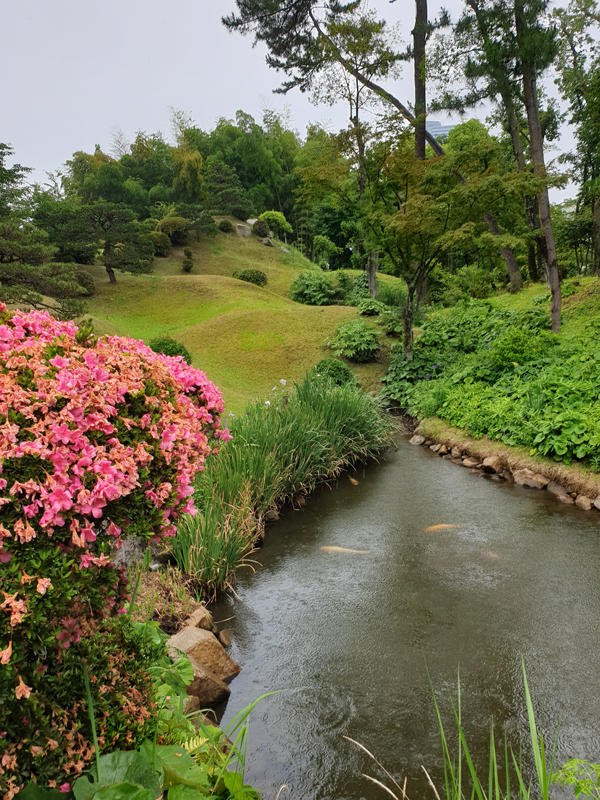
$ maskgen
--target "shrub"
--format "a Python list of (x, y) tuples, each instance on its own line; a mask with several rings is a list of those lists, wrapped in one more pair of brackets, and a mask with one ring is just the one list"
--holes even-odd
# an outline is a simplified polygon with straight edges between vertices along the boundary
[(159, 229), (169, 237), (172, 245), (177, 246), (185, 245), (187, 242), (187, 232), (190, 225), (190, 221), (182, 217), (174, 216), (162, 218), (159, 223)]
[(51, 662), (62, 662), (65, 650), (82, 641), (89, 619), (99, 620), (123, 610), (127, 582), (108, 555), (130, 535), (156, 541), (176, 535), (175, 523), (183, 512), (194, 513), (192, 481), (220, 440), (228, 440), (229, 433), (220, 429), (221, 396), (203, 373), (190, 367), (180, 358), (157, 354), (140, 342), (116, 336), (97, 339), (71, 322), (60, 322), (44, 312), (9, 313), (0, 305), (0, 502), (3, 511), (0, 526), (0, 566), (4, 600), (0, 607), (0, 709), (18, 707), (15, 719), (29, 718), (43, 698), (44, 677)]
[(328, 378), (335, 384), (339, 386), (350, 385), (358, 386), (358, 380), (349, 366), (339, 359), (331, 358), (326, 358), (318, 362), (313, 369), (312, 374), (318, 376)]
[(307, 271), (299, 273), (290, 288), (290, 295), (292, 300), (299, 303), (318, 306), (335, 304), (338, 297), (338, 292), (333, 288), (329, 279), (322, 271)]
[(386, 306), (379, 316), (378, 322), (386, 334), (386, 335), (394, 337), (402, 337), (404, 330), (404, 323), (402, 311), (399, 307), (392, 307)]
[(267, 285), (267, 276), (263, 271), (255, 269), (236, 270), (232, 275), (236, 279), (251, 283), (260, 287)]
[(340, 295), (344, 298), (351, 292), (353, 280), (351, 275), (345, 270), (341, 269), (335, 273), (337, 281), (338, 289)]
[(190, 273), (193, 267), (193, 255), (192, 251), (190, 247), (186, 247), (184, 250), (184, 257), (182, 261), (182, 270), (185, 274)]
[(343, 356), (357, 362), (366, 362), (375, 360), (380, 350), (380, 346), (375, 329), (364, 320), (352, 320), (337, 325), (336, 336), (330, 341), (328, 346), (334, 351), (337, 356)]
[(387, 282), (378, 282), (378, 287), (377, 300), (390, 307), (405, 308), (407, 294), (406, 287), (400, 283), (396, 284), (391, 284)]
[(358, 308), (359, 315), (364, 316), (376, 316), (382, 313), (387, 308), (384, 304), (378, 300), (368, 298), (360, 301)]
[(162, 231), (156, 230), (152, 230), (146, 234), (153, 244), (155, 257), (168, 257), (171, 250), (171, 241), (168, 235)]
[(226, 219), (219, 220), (218, 227), (219, 231), (226, 233), (230, 233), (234, 232), (234, 227), (230, 220)]
[(252, 229), (252, 233), (260, 238), (264, 238), (268, 237), (269, 233), (269, 226), (267, 222), (259, 218), (254, 224)]
[(286, 234), (293, 234), (293, 228), (282, 213), (277, 211), (266, 211), (259, 215), (259, 221), (264, 221), (267, 225), (269, 230), (272, 230), (277, 238), (281, 239)]
[(191, 355), (185, 346), (168, 335), (161, 337), (157, 337), (151, 340), (147, 345), (155, 352), (170, 356), (181, 356), (188, 365), (191, 365), (192, 358)]
[(95, 283), (92, 276), (88, 273), (83, 270), (79, 269), (76, 273), (76, 282), (84, 291), (80, 293), (85, 296), (92, 296), (95, 291)]

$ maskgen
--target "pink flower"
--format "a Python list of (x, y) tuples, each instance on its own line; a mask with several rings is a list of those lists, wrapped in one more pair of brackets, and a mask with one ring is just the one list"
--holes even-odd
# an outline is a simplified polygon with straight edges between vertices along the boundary
[(65, 793), (69, 792), (71, 787), (69, 783), (63, 783), (63, 784), (59, 786), (59, 791)]
[(51, 580), (47, 578), (37, 578), (37, 585), (36, 590), (39, 594), (44, 595), (48, 589), (54, 588), (52, 586)]
[(5, 665), (9, 663), (12, 653), (12, 640), (8, 643), (8, 647), (1, 651), (0, 652), (0, 664)]
[(23, 681), (19, 674), (19, 683), (15, 691), (15, 695), (17, 699), (21, 699), (23, 696), (26, 700), (30, 695), (32, 690)]
[(70, 365), (70, 360), (66, 359), (61, 356), (57, 356), (48, 362), (53, 366), (60, 368), (66, 367)]

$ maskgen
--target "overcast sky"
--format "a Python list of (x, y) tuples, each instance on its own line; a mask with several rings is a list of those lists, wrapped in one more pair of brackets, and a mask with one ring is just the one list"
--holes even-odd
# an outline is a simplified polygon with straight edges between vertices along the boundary
[[(190, 112), (200, 128), (211, 129), (219, 117), (233, 118), (239, 108), (260, 120), (265, 106), (280, 110), (289, 104), (294, 125), (303, 136), (308, 122), (330, 120), (335, 130), (347, 124), (346, 107), (315, 107), (297, 89), (284, 96), (271, 94), (283, 77), (265, 65), (265, 48), (253, 48), (251, 38), (226, 32), (220, 17), (236, 8), (233, 0), (141, 0), (4, 0), (0, 1), (0, 73), (3, 77), (0, 93), (0, 140), (13, 145), (16, 162), (35, 168), (34, 178), (43, 181), (45, 171), (57, 170), (77, 149), (92, 153), (96, 143), (109, 150), (114, 127), (118, 125), (129, 139), (138, 131), (170, 133), (169, 106)], [(390, 23), (400, 23), (402, 40), (409, 41), (414, 11), (413, 0), (371, 0), (371, 6)], [(410, 67), (405, 67), (404, 74), (391, 90), (402, 100), (412, 100)], [(443, 3), (456, 17), (462, 2), (458, 0)], [(439, 10), (434, 1), (430, 0), (430, 18)], [(485, 119), (484, 109), (477, 115)], [(442, 122), (449, 118), (434, 116)]]

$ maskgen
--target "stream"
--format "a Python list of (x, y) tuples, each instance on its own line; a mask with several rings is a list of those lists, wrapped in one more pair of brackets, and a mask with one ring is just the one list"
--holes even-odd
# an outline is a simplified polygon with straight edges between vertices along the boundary
[[(550, 749), (559, 722), (558, 765), (575, 756), (600, 762), (600, 658), (600, 515), (559, 504), (549, 493), (488, 480), (403, 440), (379, 462), (349, 473), (359, 484), (354, 485), (347, 474), (310, 496), (303, 510), (287, 510), (268, 528), (264, 545), (252, 556), (261, 566), (239, 570), (235, 597), (228, 597), (212, 609), (216, 621), (225, 620), (233, 642), (230, 653), (243, 669), (233, 682), (222, 725), (264, 692), (284, 690), (261, 701), (251, 716), (245, 778), (269, 800), (274, 800), (282, 784), (281, 800), (374, 800), (390, 796), (362, 775), (385, 779), (374, 763), (344, 736), (360, 741), (406, 787), (409, 800), (435, 799), (421, 766), (425, 765), (443, 798), (441, 746), (431, 684), (434, 688), (450, 742), (457, 743), (450, 698), (456, 702), (459, 669), (463, 726), (470, 748), (486, 782), (491, 719), (499, 741), (505, 728), (508, 742), (516, 751), (523, 736), (525, 775), (532, 776), (521, 657), (524, 661), (538, 726), (542, 727)], [(361, 554), (322, 551), (329, 545), (369, 552)], [(461, 526), (425, 532), (425, 528), (441, 524)]]

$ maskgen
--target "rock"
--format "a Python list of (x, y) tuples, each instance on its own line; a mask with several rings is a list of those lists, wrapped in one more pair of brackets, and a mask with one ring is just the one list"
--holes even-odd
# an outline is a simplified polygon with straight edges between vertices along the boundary
[(236, 226), (236, 234), (241, 237), (245, 238), (251, 236), (252, 231), (250, 226), (239, 222)]
[(270, 509), (265, 513), (264, 518), (265, 522), (272, 522), (277, 520), (281, 517), (278, 511), (273, 509)]
[(481, 470), (474, 468), (470, 468), (469, 470), (469, 474), (476, 475), (482, 475)]
[(273, 243), (270, 238), (267, 237), (262, 240), (262, 244), (269, 247), (274, 247)]
[(473, 468), (477, 466), (479, 462), (477, 460), (470, 458), (465, 458), (462, 462), (464, 466), (469, 468)]
[(188, 695), (183, 700), (183, 713), (186, 715), (199, 711), (201, 706), (199, 697), (195, 695)]
[(444, 455), (448, 454), (448, 447), (444, 444), (442, 444), (438, 452), (439, 452), (440, 455)]
[(447, 460), (452, 460), (452, 456), (448, 453), (447, 453), (443, 455), (443, 458)]
[(503, 476), (498, 473), (495, 473), (490, 475), (490, 480), (497, 482), (501, 482), (503, 480)]
[(547, 491), (551, 492), (551, 493), (559, 496), (568, 495), (566, 488), (554, 482), (549, 482), (546, 486)]
[(425, 437), (420, 435), (413, 435), (413, 437), (409, 440), (409, 444), (414, 445), (418, 445), (418, 446), (422, 445), (425, 441)]
[(420, 433), (422, 429), (424, 424), (424, 420), (421, 420), (413, 432), (414, 434), (418, 434)]
[(186, 688), (187, 694), (198, 698), (200, 707), (204, 708), (217, 703), (230, 695), (230, 690), (227, 684), (221, 680), (209, 670), (199, 661), (191, 655), (190, 662), (194, 671), (194, 679)]
[(430, 445), (430, 448), (433, 452), (438, 453), (441, 449), (442, 445), (438, 444), (432, 444), (434, 445)]
[(592, 501), (586, 496), (579, 494), (575, 501), (575, 505), (582, 509), (587, 511), (591, 510), (592, 505)]
[(292, 252), (289, 249), (283, 246), (282, 245), (280, 249), (287, 253)]
[(453, 458), (461, 458), (462, 456), (462, 452), (459, 447), (455, 446), (451, 448), (451, 454)]
[(538, 481), (533, 478), (523, 481), (522, 485), (528, 488), (538, 489), (544, 489), (545, 484)]
[(430, 447), (432, 443), (433, 442), (429, 439), (425, 439), (425, 441), (423, 444), (423, 446), (428, 447)]
[(131, 563), (141, 561), (143, 557), (145, 548), (140, 540), (134, 537), (128, 537), (123, 543), (119, 549), (113, 548), (111, 552), (112, 559), (115, 565), (121, 567), (129, 567)]
[(600, 494), (592, 503), (593, 505), (596, 509), (600, 510)]
[(568, 504), (574, 504), (574, 500), (568, 495), (560, 495), (559, 494), (558, 499), (561, 503)]
[(550, 480), (540, 473), (535, 473), (533, 477), (533, 480), (541, 484), (544, 488), (549, 484)]
[(503, 468), (502, 462), (498, 456), (495, 455), (485, 458), (483, 462), (483, 469), (487, 472), (493, 473), (494, 472), (501, 472)]
[(534, 474), (530, 469), (524, 468), (525, 469), (517, 470), (513, 471), (514, 482), (519, 485), (523, 485), (528, 480), (533, 480)]
[(455, 458), (451, 456), (450, 456), (452, 463), (462, 466), (463, 464), (462, 459), (460, 458)]
[(178, 650), (183, 651), (189, 658), (193, 658), (207, 670), (212, 673), (221, 681), (232, 680), (241, 670), (240, 666), (230, 657), (212, 632), (193, 627), (186, 627), (167, 641), (167, 647), (171, 656)]
[(514, 482), (514, 478), (512, 474), (508, 471), (503, 471), (499, 473), (498, 472), (499, 477), (503, 479), (508, 483), (513, 484)]
[(220, 631), (218, 636), (219, 640), (224, 647), (231, 647), (231, 638), (226, 628)]
[(256, 218), (254, 219), (249, 219), (246, 221), (248, 225), (252, 226), (259, 220)]
[(201, 606), (189, 616), (186, 622), (187, 626), (198, 628), (210, 631), (214, 625), (212, 614), (207, 610), (205, 606)]

